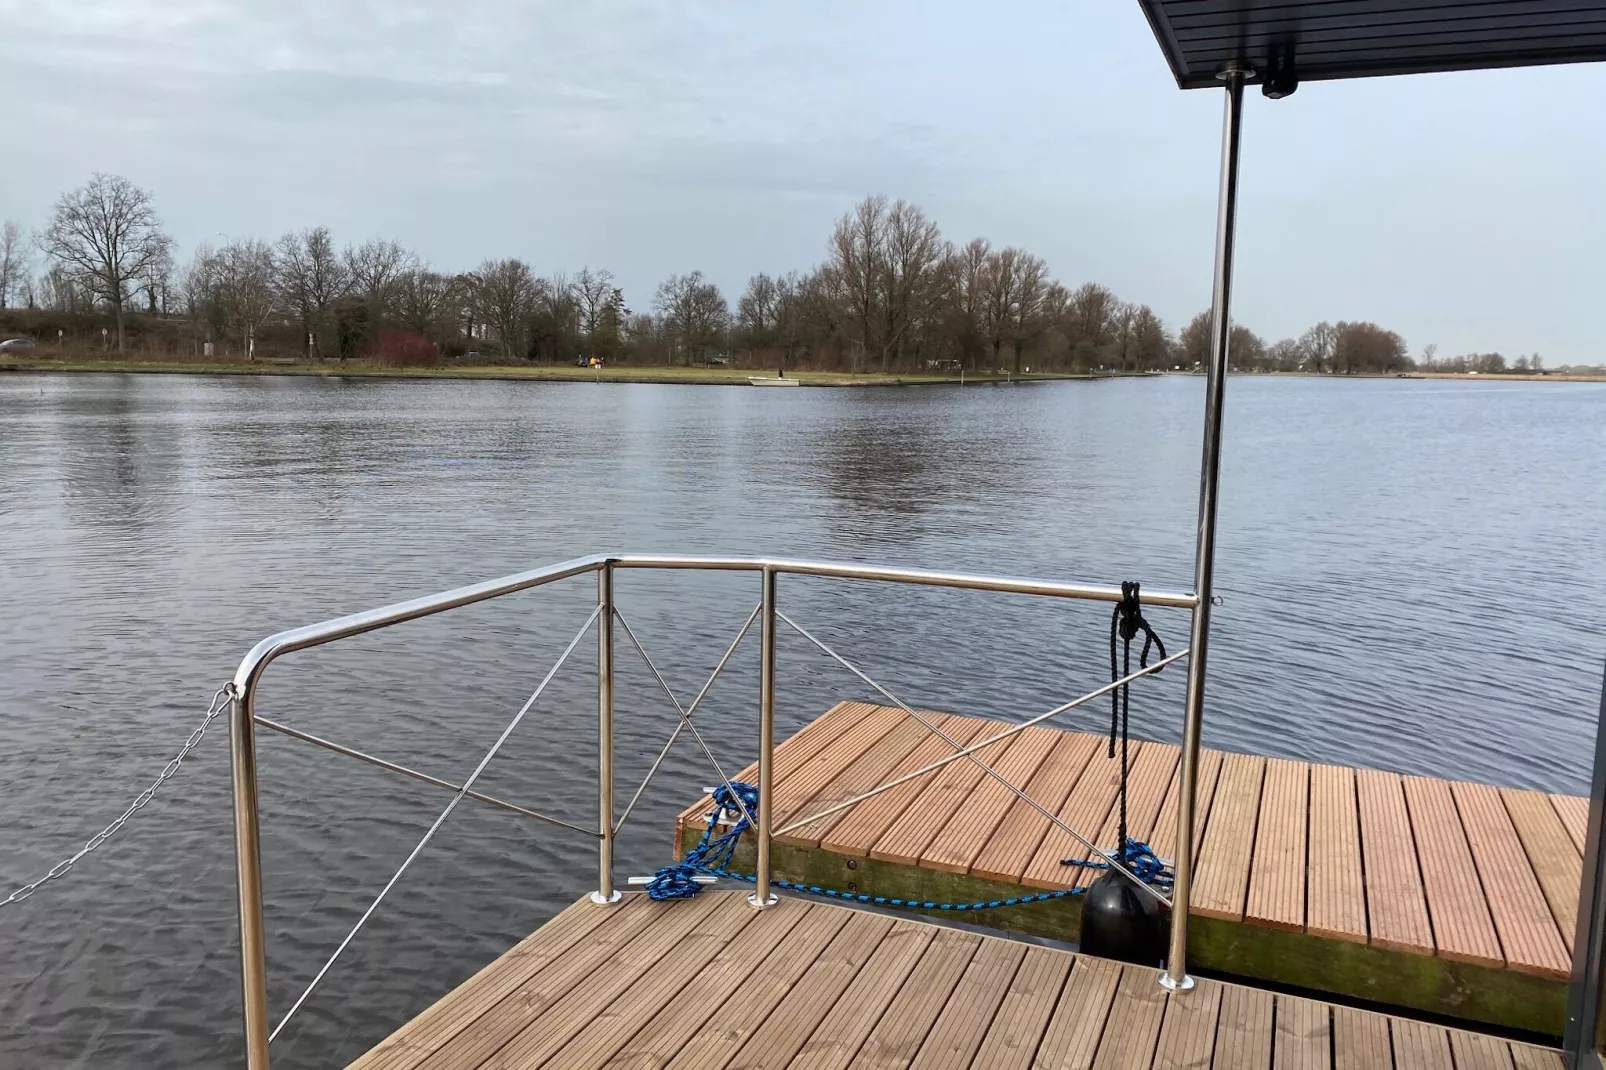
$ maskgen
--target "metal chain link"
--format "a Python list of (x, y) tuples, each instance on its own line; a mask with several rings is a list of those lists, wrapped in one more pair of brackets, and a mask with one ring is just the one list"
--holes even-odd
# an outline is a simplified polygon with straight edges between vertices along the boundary
[(149, 803), (158, 789), (177, 772), (183, 761), (198, 744), (215, 719), (227, 708), (235, 691), (232, 683), (217, 691), (201, 724), (191, 733), (178, 753), (164, 768), (153, 783), (138, 795), (133, 802), (110, 824), (86, 842), (81, 849), (49, 870), (43, 877), (14, 891), (0, 903), (0, 909), (28, 898), (43, 885), (68, 873), (79, 860), (97, 848), (120, 829), (133, 814)]

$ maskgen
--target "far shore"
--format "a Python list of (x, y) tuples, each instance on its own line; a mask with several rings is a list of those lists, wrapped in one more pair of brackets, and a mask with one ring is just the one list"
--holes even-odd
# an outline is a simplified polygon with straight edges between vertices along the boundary
[[(484, 380), (582, 383), (586, 382), (691, 385), (747, 386), (750, 378), (774, 378), (776, 370), (713, 365), (692, 366), (614, 365), (599, 369), (565, 365), (447, 365), (435, 367), (392, 367), (363, 362), (342, 363), (275, 359), (253, 361), (155, 360), (124, 357), (10, 358), (0, 354), (0, 373), (113, 373), (211, 375), (296, 376), (342, 378)], [(1154, 377), (1162, 375), (1203, 375), (1193, 370), (1180, 371), (1049, 373), (1029, 372), (1020, 375), (972, 372), (897, 373), (788, 370), (785, 376), (809, 387), (860, 387), (970, 385), (1006, 385), (1012, 383)], [(1546, 382), (1606, 382), (1606, 374), (1549, 372), (1460, 373), (1416, 371), (1392, 373), (1322, 374), (1301, 371), (1283, 372), (1232, 372), (1233, 377), (1254, 375), (1344, 380), (1366, 378)]]
[[(39, 373), (110, 373), (286, 376), (310, 376), (334, 378), (423, 379), (465, 379), (548, 382), (585, 382), (747, 386), (751, 377), (774, 378), (777, 369), (738, 368), (727, 366), (608, 366), (598, 369), (564, 365), (451, 365), (421, 368), (391, 367), (355, 362), (348, 364), (262, 360), (253, 362), (185, 361), (159, 361), (130, 359), (0, 360), (0, 372)], [(857, 373), (786, 370), (785, 378), (796, 379), (801, 386), (850, 387), (939, 385), (1000, 385), (1012, 383), (1105, 378), (1144, 373), (1028, 373), (1020, 375), (981, 373)]]

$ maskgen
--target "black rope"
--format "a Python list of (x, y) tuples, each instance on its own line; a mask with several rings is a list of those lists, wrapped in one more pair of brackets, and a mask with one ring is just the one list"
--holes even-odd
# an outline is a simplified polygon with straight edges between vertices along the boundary
[[(1112, 683), (1131, 674), (1131, 649), (1133, 641), (1141, 631), (1144, 638), (1139, 660), (1140, 668), (1146, 668), (1151, 649), (1157, 649), (1162, 661), (1166, 656), (1164, 644), (1143, 616), (1140, 598), (1140, 584), (1135, 581), (1122, 582), (1122, 599), (1116, 603), (1112, 615), (1110, 638), (1110, 662)], [(1119, 822), (1117, 849), (1124, 856), (1128, 839), (1129, 713), (1130, 703), (1128, 682), (1112, 691), (1112, 710), (1108, 757), (1115, 758), (1117, 735), (1120, 743)], [(1121, 660), (1119, 666), (1117, 659), (1118, 641), (1121, 649)]]

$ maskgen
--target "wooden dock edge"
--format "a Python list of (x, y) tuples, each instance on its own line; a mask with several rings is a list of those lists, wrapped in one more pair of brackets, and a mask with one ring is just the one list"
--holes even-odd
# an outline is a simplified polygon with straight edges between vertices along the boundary
[[(1523, 973), (1285, 930), (1214, 919), (1194, 913), (1189, 940), (1190, 962), (1201, 971), (1289, 986), (1442, 1015), (1472, 1022), (1559, 1037), (1563, 1034), (1568, 984)], [(961, 874), (867, 858), (855, 858), (777, 841), (771, 848), (775, 875), (785, 880), (872, 895), (942, 902), (964, 902), (1029, 894), (1041, 890)], [(991, 910), (921, 912), (936, 918), (1074, 943), (1080, 938), (1081, 898), (1073, 898)], [(684, 819), (676, 828), (677, 859), (702, 834), (702, 821)], [(732, 868), (751, 874), (755, 852), (749, 833), (738, 847)]]

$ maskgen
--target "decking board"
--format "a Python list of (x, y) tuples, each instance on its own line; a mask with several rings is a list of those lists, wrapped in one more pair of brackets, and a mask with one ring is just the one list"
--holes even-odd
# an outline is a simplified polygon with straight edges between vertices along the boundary
[(1310, 770), (1310, 794), (1307, 910), (1305, 923), (1307, 932), (1339, 940), (1366, 944), (1368, 933), (1358, 804), (1354, 769), (1314, 763)]
[[(650, 904), (639, 892), (612, 906), (580, 901), (351, 1065), (366, 1068), (408, 1049), (407, 1040), (438, 1034), (443, 1022), (461, 1020), (464, 1044), (436, 1049), (430, 1060), (442, 1070), (660, 1070), (916, 1070), (1268, 1070), (1333, 1070), (1560, 1070), (1559, 1052), (1203, 979), (1189, 992), (1167, 993), (1154, 970), (824, 903), (785, 898), (767, 912), (753, 912), (740, 892), (706, 891), (693, 900)], [(507, 978), (537, 963), (515, 1000), (506, 998)]]
[(1498, 790), (1487, 785), (1453, 781), (1450, 789), (1457, 805), (1505, 958), (1512, 969), (1566, 981), (1570, 973), (1571, 960), (1529, 859)]
[[(978, 855), (971, 868), (972, 874), (989, 879), (1018, 883), (1051, 826), (1049, 820), (1023, 800), (1015, 799), (1000, 824)], [(1027, 793), (1049, 810), (1057, 814), (1094, 755), (1099, 742), (1090, 735), (1065, 733), (1026, 787)]]
[(1356, 770), (1356, 776), (1370, 938), (1370, 943), (1381, 948), (1432, 955), (1435, 947), (1417, 851), (1401, 778), (1398, 774), (1371, 770)]
[(1246, 921), (1298, 932), (1306, 923), (1307, 835), (1310, 818), (1309, 798), (1310, 768), (1306, 763), (1273, 758), (1267, 760), (1251, 864), (1249, 890), (1244, 913)]
[(1444, 781), (1410, 775), (1402, 780), (1416, 842), (1437, 950), (1441, 957), (1477, 964), (1502, 966), (1504, 959), (1486, 898), (1450, 785)]
[(1228, 754), (1224, 760), (1195, 873), (1193, 912), (1230, 921), (1243, 920), (1266, 759), (1250, 755)]
[(1501, 796), (1560, 932), (1568, 953), (1572, 951), (1576, 930), (1578, 896), (1581, 883), (1581, 856), (1550, 800), (1540, 793), (1515, 789), (1501, 789)]

